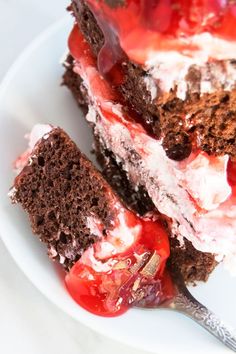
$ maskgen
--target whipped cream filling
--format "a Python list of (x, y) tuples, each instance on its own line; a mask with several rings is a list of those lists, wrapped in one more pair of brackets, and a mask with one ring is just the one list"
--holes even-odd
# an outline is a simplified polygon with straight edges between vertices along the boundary
[[(32, 158), (35, 156), (32, 156), (32, 152), (35, 146), (39, 140), (43, 138), (46, 139), (49, 137), (49, 133), (54, 129), (54, 127), (48, 124), (36, 124), (32, 129), (30, 133), (25, 135), (25, 137), (28, 141), (28, 147), (25, 152), (20, 155), (16, 160), (13, 165), (16, 174), (18, 175), (26, 165), (30, 165), (32, 162)], [(17, 191), (17, 189), (13, 186), (8, 193), (8, 196), (13, 200), (14, 200), (14, 196)]]
[[(199, 71), (201, 77), (200, 86), (200, 94), (216, 92), (218, 89), (229, 90), (235, 88), (236, 80), (236, 65), (231, 61), (236, 58), (236, 41), (229, 41), (213, 36), (209, 33), (205, 32), (185, 39), (179, 39), (179, 41), (186, 42), (198, 48), (197, 50), (185, 51), (159, 51), (149, 50), (146, 57), (144, 68), (147, 73), (147, 77), (150, 77), (163, 92), (167, 93), (171, 90), (176, 89), (177, 97), (184, 100), (188, 91), (189, 85), (186, 76), (192, 66)], [(154, 90), (153, 84), (150, 89), (151, 95)]]
[(203, 152), (200, 153), (193, 157), (194, 154), (189, 158), (182, 162), (178, 163), (178, 168), (175, 168), (175, 174), (181, 184), (194, 199), (201, 208), (209, 211), (216, 209), (219, 205), (230, 197), (232, 190), (227, 181), (227, 166), (229, 158), (228, 155), (217, 157), (213, 157), (209, 158), (207, 154)]
[(118, 212), (117, 217), (116, 224), (113, 229), (109, 230), (108, 234), (104, 240), (104, 238), (102, 233), (103, 227), (98, 219), (92, 216), (87, 217), (87, 225), (91, 233), (99, 237), (103, 242), (97, 242), (94, 246), (96, 257), (102, 260), (113, 256), (119, 253), (125, 252), (134, 242), (137, 238), (141, 231), (141, 224), (137, 224), (134, 226), (128, 226), (125, 216), (125, 211), (123, 207), (119, 204), (117, 207)]
[(133, 226), (128, 225), (125, 214), (125, 210), (120, 203), (116, 203), (115, 207), (119, 211), (117, 215), (117, 219), (113, 229), (109, 230), (105, 238), (102, 232), (103, 226), (96, 216), (91, 216), (93, 215), (87, 217), (87, 226), (91, 233), (99, 237), (98, 241), (86, 250), (83, 253), (80, 259), (80, 263), (82, 263), (93, 268), (97, 272), (108, 272), (119, 261), (112, 258), (116, 255), (124, 252), (133, 245), (140, 235), (142, 230), (142, 225), (138, 223)]
[(47, 124), (35, 124), (30, 133), (25, 135), (25, 137), (28, 141), (28, 147), (26, 151), (18, 157), (14, 164), (14, 168), (18, 174), (26, 165), (28, 164), (26, 163), (30, 163), (30, 156), (34, 148), (38, 141), (42, 138), (46, 139), (50, 136), (48, 135), (53, 129), (52, 125)]
[(47, 124), (36, 124), (32, 129), (30, 133), (31, 134), (27, 134), (26, 137), (29, 141), (28, 146), (30, 151), (32, 152), (33, 149), (38, 141), (42, 138), (46, 140), (49, 137), (49, 133), (53, 130), (53, 127), (51, 125)]
[(159, 211), (172, 219), (172, 233), (178, 237), (181, 243), (184, 237), (191, 241), (194, 247), (199, 250), (216, 254), (218, 260), (224, 260), (226, 265), (232, 265), (231, 271), (236, 273), (236, 268), (230, 262), (236, 255), (236, 205), (231, 197), (231, 188), (228, 183), (226, 170), (228, 159), (227, 155), (210, 159), (205, 153), (201, 152), (196, 155), (191, 154), (187, 160), (180, 162), (173, 161), (167, 157), (160, 140), (152, 139), (138, 123), (129, 122), (123, 117), (122, 108), (119, 104), (114, 104), (97, 89), (99, 85), (93, 84), (100, 79), (96, 69), (82, 62), (75, 62), (74, 70), (82, 77), (84, 85), (88, 91), (90, 102), (89, 111), (86, 119), (95, 126), (95, 133), (100, 139), (102, 144), (108, 149), (112, 151), (132, 182), (136, 186), (143, 185)]

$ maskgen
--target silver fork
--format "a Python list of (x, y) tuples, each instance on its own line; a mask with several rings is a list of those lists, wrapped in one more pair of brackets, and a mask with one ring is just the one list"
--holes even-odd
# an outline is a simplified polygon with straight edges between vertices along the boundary
[(204, 328), (219, 340), (225, 345), (235, 352), (236, 352), (236, 335), (233, 329), (226, 325), (211, 311), (207, 307), (203, 305), (194, 298), (189, 291), (186, 286), (179, 272), (176, 271), (170, 275), (175, 286), (175, 293), (171, 300), (162, 303), (161, 305), (152, 301), (151, 303), (146, 304), (143, 301), (136, 303), (136, 306), (141, 307), (147, 307), (152, 308), (158, 307), (165, 308), (177, 311), (189, 317)]

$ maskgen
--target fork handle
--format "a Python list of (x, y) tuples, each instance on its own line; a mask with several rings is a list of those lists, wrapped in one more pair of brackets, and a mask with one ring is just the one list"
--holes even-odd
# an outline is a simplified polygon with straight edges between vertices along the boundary
[(197, 323), (203, 327), (214, 336), (224, 344), (232, 350), (236, 352), (236, 336), (234, 332), (227, 326), (211, 311), (195, 299), (187, 289), (185, 288), (177, 294), (174, 298), (172, 303), (168, 307), (172, 309), (180, 312), (184, 314), (192, 319)]

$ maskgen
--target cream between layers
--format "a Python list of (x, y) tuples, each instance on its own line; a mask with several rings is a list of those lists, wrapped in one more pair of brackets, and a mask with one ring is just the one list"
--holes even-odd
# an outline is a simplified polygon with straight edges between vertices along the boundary
[[(49, 133), (54, 129), (54, 127), (48, 124), (35, 124), (30, 133), (25, 135), (25, 137), (28, 141), (28, 146), (25, 152), (20, 155), (14, 163), (14, 169), (17, 175), (18, 175), (27, 164), (30, 165), (34, 156), (31, 156), (34, 148), (38, 141), (43, 138), (46, 139), (49, 137)], [(13, 199), (16, 192), (17, 191), (15, 187), (12, 187), (8, 194), (8, 196), (12, 199)]]
[(128, 226), (126, 216), (126, 212), (122, 205), (117, 201), (114, 207), (117, 209), (117, 221), (112, 230), (107, 231), (107, 235), (105, 238), (102, 232), (103, 226), (100, 221), (95, 217), (91, 215), (87, 217), (87, 225), (90, 230), (92, 234), (98, 236), (98, 241), (86, 250), (83, 253), (79, 261), (81, 263), (91, 267), (97, 272), (108, 272), (119, 260), (111, 258), (115, 256), (119, 253), (123, 253), (133, 245), (140, 235), (142, 231), (142, 227), (141, 223), (138, 223), (134, 226)]
[(150, 91), (152, 99), (157, 97), (152, 93), (157, 91), (157, 85), (164, 93), (168, 93), (176, 88), (176, 94), (180, 99), (184, 100), (189, 87), (186, 78), (190, 68), (193, 67), (198, 70), (201, 76), (200, 91), (201, 94), (214, 92), (220, 89), (226, 90), (230, 90), (236, 87), (236, 66), (234, 60), (236, 57), (236, 41), (229, 41), (213, 36), (208, 31), (188, 38), (179, 38), (179, 43), (186, 44), (199, 48), (197, 50), (181, 51), (168, 51), (162, 50), (156, 51), (150, 47), (145, 49), (141, 48), (137, 45), (137, 48), (130, 52), (125, 52), (131, 59), (139, 61), (139, 57), (146, 57), (143, 67), (147, 74), (146, 79), (148, 83), (147, 87)]
[(38, 141), (42, 138), (47, 139), (48, 135), (48, 133), (52, 131), (53, 127), (51, 125), (47, 124), (36, 124), (32, 129), (30, 133), (25, 135), (25, 137), (28, 141), (28, 147), (26, 151), (18, 157), (14, 164), (15, 170), (16, 170), (18, 174), (28, 162), (28, 160), (30, 164), (30, 162), (29, 158), (31, 154), (33, 149)]
[[(94, 84), (97, 80), (102, 80), (94, 66), (88, 65), (83, 59), (79, 62), (75, 63), (74, 70), (82, 77), (84, 86), (87, 88), (89, 97), (91, 103), (89, 109), (87, 120), (95, 125), (95, 134), (99, 136), (102, 144), (114, 153), (118, 162), (122, 164), (123, 168), (134, 185), (143, 185), (159, 211), (172, 219), (172, 231), (182, 243), (185, 236), (197, 250), (216, 254), (218, 260), (224, 259), (225, 265), (236, 274), (236, 264), (230, 261), (236, 256), (236, 208), (233, 198), (229, 198), (232, 190), (227, 181), (226, 169), (229, 156), (216, 157), (212, 160), (208, 159), (207, 155), (202, 152), (195, 156), (192, 154), (186, 161), (178, 162), (168, 159), (160, 141), (154, 139), (147, 135), (142, 127), (136, 123), (127, 122), (122, 114), (122, 107), (109, 101), (107, 97), (103, 97), (98, 85)], [(206, 210), (199, 212), (199, 206)], [(109, 115), (113, 118), (108, 119)], [(191, 199), (195, 199), (196, 203)]]

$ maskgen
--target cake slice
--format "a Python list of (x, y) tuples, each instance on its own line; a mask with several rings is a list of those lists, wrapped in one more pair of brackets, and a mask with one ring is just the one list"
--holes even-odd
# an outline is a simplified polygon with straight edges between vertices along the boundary
[(98, 231), (90, 232), (88, 218), (93, 215), (103, 223), (105, 228), (110, 228), (117, 216), (118, 210), (110, 207), (115, 201), (114, 193), (98, 172), (93, 169), (91, 164), (80, 152), (72, 141), (61, 129), (48, 126), (36, 125), (30, 135), (30, 145), (26, 157), (18, 159), (16, 163), (18, 169), (24, 167), (15, 180), (10, 199), (15, 203), (20, 203), (29, 215), (32, 231), (39, 236), (42, 242), (47, 244), (49, 256), (59, 261), (66, 269), (70, 269), (79, 258), (85, 249), (89, 247), (98, 237)]
[(214, 2), (206, 6), (201, 1), (197, 4), (191, 1), (152, 2), (152, 6), (147, 2), (117, 1), (73, 0), (70, 8), (77, 22), (69, 37), (69, 57), (65, 64), (66, 70), (64, 81), (76, 98), (79, 91), (83, 98), (82, 104), (88, 107), (87, 119), (93, 128), (96, 141), (97, 153), (104, 164), (104, 171), (116, 170), (118, 185), (129, 183), (129, 188), (145, 198), (148, 207), (158, 210), (168, 221), (179, 261), (186, 257), (189, 268), (189, 279), (206, 279), (217, 261), (222, 261), (232, 272), (236, 272), (236, 235), (235, 172), (236, 111), (235, 107), (236, 83), (235, 5), (231, 2), (220, 3)]
[(10, 196), (13, 203), (19, 203), (28, 214), (32, 230), (47, 247), (49, 257), (63, 265), (67, 273), (65, 280), (67, 288), (74, 299), (86, 309), (99, 315), (112, 316), (120, 314), (127, 310), (131, 305), (137, 305), (139, 301), (146, 301), (147, 305), (156, 304), (165, 300), (170, 296), (171, 287), (165, 265), (170, 252), (169, 248), (168, 233), (164, 225), (157, 215), (142, 218), (127, 209), (119, 198), (102, 176), (79, 150), (75, 144), (62, 129), (48, 125), (36, 125), (29, 136), (29, 148), (17, 161), (17, 166), (19, 173), (10, 192)]

